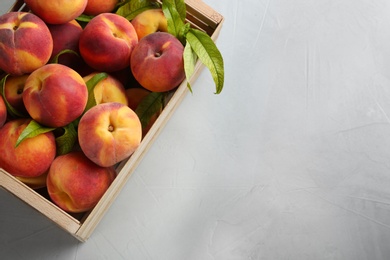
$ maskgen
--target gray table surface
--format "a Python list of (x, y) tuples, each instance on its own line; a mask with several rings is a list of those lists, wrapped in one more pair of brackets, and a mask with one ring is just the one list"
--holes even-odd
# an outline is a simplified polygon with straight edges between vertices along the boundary
[[(188, 94), (94, 232), (86, 243), (80, 243), (44, 217), (5, 191), (0, 191), (0, 259), (161, 259), (165, 260), (250, 259), (390, 259), (390, 2), (385, 0), (346, 0), (342, 1), (322, 0), (240, 0), (230, 1), (204, 0), (212, 7), (225, 16), (226, 20), (217, 43), (225, 59), (225, 88), (221, 95), (214, 95), (214, 87), (210, 74), (205, 69), (193, 86), (193, 94)], [(1, 0), (0, 11), (4, 13), (13, 1)]]

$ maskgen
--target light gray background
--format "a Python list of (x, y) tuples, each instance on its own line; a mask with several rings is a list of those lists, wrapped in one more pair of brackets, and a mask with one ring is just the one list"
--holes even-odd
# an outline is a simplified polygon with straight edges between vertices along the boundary
[[(204, 0), (212, 7), (225, 16), (226, 20), (217, 43), (225, 59), (226, 85), (221, 95), (213, 95), (214, 87), (210, 74), (205, 69), (193, 87), (194, 92), (186, 97), (95, 231), (86, 243), (80, 243), (39, 214), (6, 192), (0, 190), (0, 259), (142, 259), (174, 260), (299, 259), (390, 259), (390, 2), (386, 0), (294, 0), (235, 0), (230, 1)], [(4, 13), (13, 1), (1, 0), (0, 9)]]

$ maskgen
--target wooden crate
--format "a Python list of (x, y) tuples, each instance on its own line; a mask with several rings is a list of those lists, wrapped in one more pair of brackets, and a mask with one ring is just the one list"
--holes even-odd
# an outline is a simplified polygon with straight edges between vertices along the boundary
[[(73, 236), (79, 240), (84, 242), (88, 239), (106, 212), (146, 153), (161, 130), (182, 101), (188, 91), (187, 84), (185, 80), (176, 90), (166, 105), (161, 114), (145, 136), (137, 150), (132, 155), (129, 159), (121, 162), (116, 168), (118, 173), (116, 178), (99, 202), (91, 211), (81, 214), (70, 214), (62, 210), (50, 201), (44, 191), (34, 190), (18, 180), (4, 170), (0, 168), (0, 188), (9, 192), (44, 215)], [(186, 0), (187, 10), (187, 21), (191, 23), (193, 27), (200, 29), (208, 33), (215, 42), (222, 27), (224, 19), (222, 15), (217, 12), (200, 0)], [(17, 0), (9, 11), (28, 11), (23, 0)], [(193, 83), (205, 65), (198, 62), (190, 83)]]

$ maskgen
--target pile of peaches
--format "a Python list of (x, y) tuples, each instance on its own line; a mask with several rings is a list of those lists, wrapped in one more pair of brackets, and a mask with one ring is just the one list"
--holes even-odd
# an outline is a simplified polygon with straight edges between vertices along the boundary
[[(49, 199), (64, 210), (71, 213), (85, 212), (93, 208), (117, 176), (115, 165), (132, 155), (138, 147), (148, 128), (142, 127), (141, 121), (135, 110), (143, 98), (151, 93), (172, 91), (184, 80), (183, 55), (184, 48), (179, 40), (167, 32), (167, 21), (161, 9), (147, 9), (130, 20), (113, 12), (119, 0), (80, 0), (72, 1), (50, 0), (24, 0), (30, 12), (9, 12), (0, 16), (0, 70), (1, 74), (0, 99), (0, 167), (33, 189), (46, 189)], [(82, 15), (89, 15), (92, 19), (83, 24), (76, 19)], [(74, 137), (74, 143), (61, 140), (65, 134)]]

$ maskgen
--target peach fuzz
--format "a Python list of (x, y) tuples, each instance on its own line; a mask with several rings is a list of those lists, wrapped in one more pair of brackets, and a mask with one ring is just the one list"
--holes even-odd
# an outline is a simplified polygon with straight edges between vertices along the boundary
[(79, 50), (78, 45), (80, 36), (83, 30), (81, 26), (75, 19), (66, 23), (53, 25), (49, 24), (48, 27), (53, 39), (53, 51), (51, 56), (51, 60), (58, 55), (61, 51), (68, 50), (74, 51), (76, 53), (67, 53), (61, 54), (58, 58), (58, 63), (68, 66), (72, 68), (76, 68), (81, 61), (81, 57), (79, 55)]
[(29, 75), (30, 74), (24, 74), (26, 75), (16, 76), (8, 76), (5, 81), (4, 87), (4, 91), (5, 97), (9, 104), (18, 112), (26, 115), (28, 114), (23, 102), (23, 98), (22, 96), (24, 89), (25, 83)]
[(130, 64), (132, 73), (135, 79), (145, 88), (153, 92), (163, 92), (171, 90), (178, 86), (183, 81), (185, 77), (183, 55), (184, 47), (179, 40), (169, 33), (163, 32), (155, 32), (142, 38), (132, 52)]
[(88, 0), (71, 0), (73, 1), (65, 0), (49, 0), (51, 1), (43, 0), (24, 0), (24, 1), (31, 11), (42, 19), (45, 23), (50, 24), (61, 24), (66, 23), (76, 18), (83, 13), (87, 4)]
[(116, 6), (119, 2), (119, 0), (88, 0), (87, 6), (86, 7), (83, 14), (95, 16), (102, 13), (108, 13), (113, 11)]
[(56, 155), (56, 147), (55, 138), (53, 132), (49, 132), (35, 136), (35, 137), (25, 139), (16, 147), (15, 147), (17, 140), (22, 132), (27, 126), (32, 119), (15, 119), (7, 122), (0, 130), (0, 149), (1, 153), (0, 160), (0, 168), (2, 168), (11, 174), (15, 176), (32, 178), (33, 177), (37, 177), (45, 173), (49, 168)]
[(112, 166), (130, 156), (136, 149), (139, 145), (142, 137), (142, 130), (141, 123), (135, 112), (125, 105), (114, 102), (110, 102), (97, 105), (88, 110), (80, 119), (78, 127), (78, 138), (81, 149), (90, 160), (103, 167)]
[(8, 74), (15, 75), (20, 75), (27, 74), (46, 64), (49, 60), (53, 49), (53, 41), (49, 30), (47, 26), (39, 17), (34, 14), (25, 12), (11, 12), (0, 16), (0, 68)]
[(88, 91), (85, 83), (82, 77), (74, 70), (66, 66), (59, 64), (48, 64), (32, 72), (27, 79), (23, 93), (23, 102), (30, 116), (40, 124), (51, 127), (62, 127), (70, 123), (79, 117), (83, 113), (87, 103), (88, 97)]
[(145, 36), (158, 31), (164, 32), (168, 32), (167, 25), (167, 20), (162, 10), (163, 9), (151, 9), (144, 11), (136, 16), (131, 22), (133, 25), (137, 33), (139, 41), (140, 40)]
[(125, 18), (119, 15), (111, 13), (103, 13), (93, 18), (85, 27), (79, 41), (79, 49), (82, 57), (88, 65), (98, 71), (111, 72), (117, 71), (125, 68), (129, 66), (131, 53), (138, 42), (138, 37), (131, 23)]
[(0, 94), (0, 128), (5, 124), (7, 117), (7, 109), (3, 98)]
[[(95, 86), (93, 91), (96, 103), (97, 104), (112, 102), (117, 102), (128, 106), (128, 102), (124, 86), (122, 84), (119, 80), (112, 76), (108, 74), (108, 77), (98, 82)], [(99, 72), (94, 72), (82, 78), (86, 82), (95, 76)]]
[(52, 201), (63, 210), (73, 213), (78, 213), (90, 210), (96, 205), (116, 177), (116, 173), (113, 167), (101, 167), (91, 162), (81, 151), (75, 151), (55, 158), (49, 170), (46, 183), (48, 193)]

